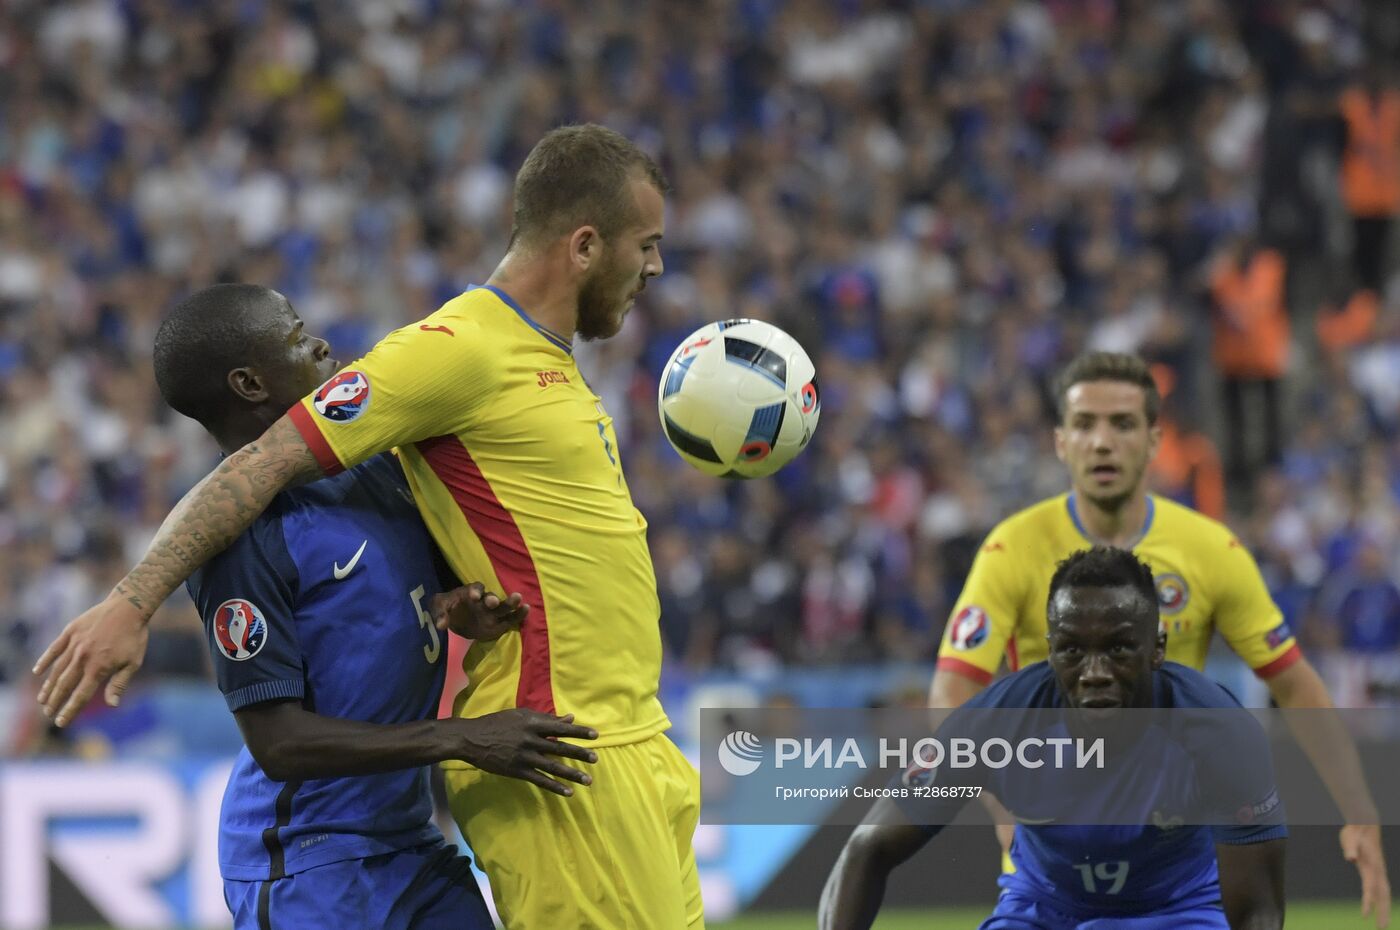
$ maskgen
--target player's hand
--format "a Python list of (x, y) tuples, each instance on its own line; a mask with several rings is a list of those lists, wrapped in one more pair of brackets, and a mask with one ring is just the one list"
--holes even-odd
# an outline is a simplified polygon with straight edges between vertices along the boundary
[(36, 697), (46, 713), (60, 727), (69, 723), (103, 684), (107, 683), (105, 695), (108, 705), (117, 706), (130, 681), (143, 662), (148, 640), (147, 619), (121, 596), (109, 595), (107, 599), (86, 611), (70, 623), (40, 657), (33, 670), (36, 675), (47, 675)]
[(522, 708), (518, 708), (457, 721), (461, 728), (462, 746), (457, 757), (487, 772), (526, 780), (544, 789), (568, 797), (574, 790), (566, 781), (588, 786), (592, 778), (580, 769), (564, 763), (560, 758), (591, 764), (597, 761), (597, 753), (584, 747), (559, 741), (563, 738), (592, 740), (598, 738), (595, 730), (573, 724), (573, 714), (560, 717)]
[(1344, 858), (1356, 865), (1362, 881), (1362, 916), (1375, 918), (1376, 927), (1384, 929), (1390, 924), (1391, 892), (1378, 825), (1347, 825), (1340, 830), (1339, 839)]
[(521, 594), (515, 593), (503, 600), (496, 594), (487, 592), (479, 581), (435, 595), (430, 599), (429, 612), (439, 630), (448, 630), (465, 638), (478, 641), (492, 641), (510, 631), (519, 629), (530, 611)]

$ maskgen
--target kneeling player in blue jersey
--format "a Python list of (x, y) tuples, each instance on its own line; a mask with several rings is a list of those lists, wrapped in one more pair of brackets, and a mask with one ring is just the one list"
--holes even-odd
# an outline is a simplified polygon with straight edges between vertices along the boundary
[[(1100, 547), (1074, 554), (1059, 566), (1051, 583), (1048, 607), (1050, 658), (1000, 680), (954, 713), (988, 718), (1001, 708), (1063, 709), (1079, 718), (1128, 720), (1121, 733), (1137, 744), (1113, 761), (1136, 765), (1118, 782), (1079, 799), (1099, 808), (1135, 794), (1133, 809), (1154, 812), (1153, 825), (1122, 826), (1147, 820), (1085, 819), (1051, 824), (1043, 815), (1066, 799), (1046, 796), (1056, 777), (1035, 772), (983, 771), (960, 777), (942, 769), (916, 771), (933, 781), (982, 780), (1021, 821), (1011, 853), (1017, 872), (1001, 876), (998, 904), (979, 930), (1275, 930), (1283, 926), (1284, 825), (1262, 729), (1244, 712), (1194, 710), (1240, 707), (1225, 689), (1192, 669), (1164, 661), (1165, 635), (1159, 632), (1158, 601), (1151, 570), (1127, 550)], [(847, 841), (822, 894), (819, 925), (825, 930), (871, 927), (891, 871), (921, 848), (967, 801), (933, 799), (912, 817), (910, 804), (881, 801)], [(1144, 715), (1118, 711), (1156, 707), (1213, 727), (1225, 716), (1236, 753), (1224, 753), (1219, 739), (1163, 746), (1167, 741), (1137, 729)], [(1236, 812), (1232, 817), (1206, 821), (1228, 826), (1192, 826), (1154, 814), (1206, 796), (1213, 810)], [(1116, 824), (1078, 827), (1070, 823)]]
[[(446, 650), (431, 616), (445, 616), (453, 630), (472, 638), (493, 638), (517, 626), (526, 608), (448, 579), (395, 459), (383, 454), (333, 478), (284, 493), (233, 545), (192, 577), (188, 587), (208, 630), (217, 680), (246, 740), (229, 780), (221, 812), (219, 863), (237, 930), (284, 928), (488, 930), (493, 924), (466, 860), (433, 825), (428, 765), (452, 758), (569, 795), (565, 780), (588, 785), (589, 776), (555, 756), (592, 763), (593, 752), (558, 738), (593, 739), (597, 734), (566, 719), (521, 709), (470, 719), (434, 719), (443, 685)], [(169, 406), (203, 424), (227, 453), (243, 447), (337, 370), (326, 341), (309, 336), (285, 298), (268, 288), (220, 284), (187, 297), (160, 326), (154, 350), (157, 382)], [(334, 415), (356, 416), (353, 392), (347, 391)]]

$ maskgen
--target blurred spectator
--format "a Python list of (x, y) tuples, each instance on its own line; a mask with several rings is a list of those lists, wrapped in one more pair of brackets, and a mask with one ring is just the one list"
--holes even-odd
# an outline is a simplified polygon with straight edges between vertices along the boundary
[(1345, 143), (1340, 165), (1342, 197), (1353, 222), (1353, 266), (1359, 288), (1379, 293), (1383, 286), (1383, 264), (1389, 232), (1400, 209), (1400, 90), (1394, 86), (1392, 77), (1377, 60), (1366, 68), (1359, 83), (1350, 87), (1341, 95), (1339, 106), (1345, 126)]
[(1149, 464), (1149, 482), (1152, 490), (1222, 522), (1226, 519), (1224, 475), (1217, 448), (1211, 439), (1194, 425), (1192, 407), (1183, 400), (1178, 373), (1169, 365), (1159, 363), (1152, 366), (1152, 373), (1162, 401), (1158, 418), (1160, 438), (1156, 454)]
[(1374, 539), (1362, 540), (1338, 575), (1326, 585), (1318, 602), (1318, 640), (1337, 649), (1329, 661), (1330, 688), (1340, 706), (1359, 707), (1400, 704), (1400, 591), (1387, 565), (1386, 552)]
[(1376, 321), (1373, 336), (1351, 354), (1348, 373), (1359, 394), (1365, 401), (1368, 414), (1383, 435), (1393, 437), (1400, 435), (1400, 370), (1400, 294)]
[[(1283, 436), (1281, 382), (1287, 370), (1290, 347), (1290, 325), (1285, 298), (1286, 262), (1278, 251), (1261, 246), (1247, 234), (1233, 237), (1221, 252), (1210, 279), (1214, 310), (1213, 355), (1222, 384), (1227, 442), (1227, 467), (1233, 483), (1241, 487), (1260, 466), (1279, 463)], [(1261, 423), (1263, 455), (1249, 454), (1250, 424)], [(1257, 397), (1259, 414), (1249, 408), (1251, 400)]]
[(1180, 422), (1174, 412), (1168, 409), (1163, 411), (1158, 421), (1161, 437), (1156, 455), (1151, 465), (1152, 484), (1155, 491), (1186, 505), (1213, 519), (1226, 520), (1224, 477), (1218, 453), (1213, 442), (1204, 434)]
[(1363, 344), (1373, 335), (1380, 304), (1378, 293), (1373, 290), (1356, 290), (1342, 305), (1340, 309), (1322, 308), (1316, 324), (1318, 344), (1326, 351), (1334, 353), (1343, 352)]

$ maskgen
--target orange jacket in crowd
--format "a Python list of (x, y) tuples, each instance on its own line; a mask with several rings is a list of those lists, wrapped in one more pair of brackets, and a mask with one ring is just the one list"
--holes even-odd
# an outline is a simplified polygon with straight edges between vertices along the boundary
[(1247, 379), (1279, 379), (1285, 374), (1291, 330), (1285, 302), (1286, 265), (1281, 253), (1271, 249), (1258, 249), (1242, 265), (1234, 260), (1221, 261), (1211, 280), (1211, 292), (1215, 301), (1213, 358), (1220, 372), (1227, 377)]
[(1165, 496), (1182, 503), (1219, 522), (1225, 520), (1225, 486), (1220, 458), (1214, 443), (1202, 433), (1182, 431), (1171, 418), (1163, 416), (1158, 423), (1161, 433), (1161, 439), (1150, 469), (1153, 487)]
[(1341, 310), (1329, 312), (1325, 311), (1319, 313), (1316, 323), (1316, 330), (1319, 343), (1331, 352), (1344, 351), (1366, 343), (1373, 335), (1380, 310), (1380, 302), (1376, 293), (1368, 288), (1353, 293)]
[(1347, 126), (1347, 141), (1341, 164), (1341, 181), (1343, 197), (1350, 212), (1356, 216), (1375, 217), (1392, 216), (1400, 212), (1400, 91), (1386, 88), (1375, 97), (1359, 86), (1344, 91), (1340, 101), (1340, 109)]

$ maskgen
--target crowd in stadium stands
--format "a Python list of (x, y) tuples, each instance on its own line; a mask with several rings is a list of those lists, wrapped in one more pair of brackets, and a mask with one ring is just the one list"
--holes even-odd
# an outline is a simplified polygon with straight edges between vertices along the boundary
[[(1084, 347), (1139, 352), (1157, 365), (1167, 396), (1157, 487), (1234, 525), (1260, 560), (1278, 600), (1307, 643), (1354, 671), (1350, 703), (1394, 699), (1400, 672), (1400, 297), (1389, 227), (1400, 206), (1400, 86), (1370, 61), (1396, 61), (1394, 8), (1356, 1), (922, 0), (528, 0), (215, 0), (20, 0), (0, 8), (0, 679), (29, 688), (28, 664), (66, 621), (101, 596), (139, 555), (170, 505), (217, 460), (198, 426), (165, 410), (154, 388), (149, 351), (160, 314), (189, 289), (226, 279), (276, 286), (344, 361), (489, 273), (508, 236), (511, 176), (530, 145), (556, 123), (595, 120), (621, 130), (659, 157), (674, 187), (663, 251), (667, 265), (615, 340), (577, 347), (581, 366), (617, 421), (629, 485), (649, 523), (672, 673), (931, 657), (979, 538), (1003, 515), (1068, 486), (1053, 452), (1048, 382), (1058, 366)], [(773, 480), (728, 484), (687, 469), (665, 444), (654, 415), (656, 376), (675, 345), (701, 322), (739, 316), (766, 318), (793, 333), (817, 361), (824, 410), (812, 447)], [(193, 609), (178, 595), (159, 616), (144, 677), (205, 674), (205, 649)]]

